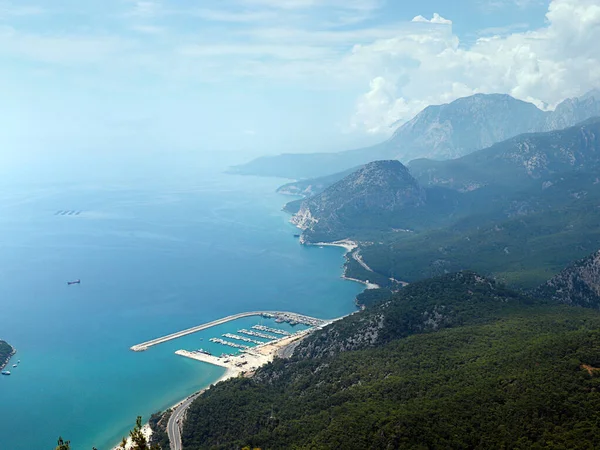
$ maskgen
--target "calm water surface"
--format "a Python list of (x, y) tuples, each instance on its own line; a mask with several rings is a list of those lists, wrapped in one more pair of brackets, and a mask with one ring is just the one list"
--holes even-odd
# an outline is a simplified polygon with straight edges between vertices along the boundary
[[(204, 348), (218, 354), (231, 349), (207, 342), (208, 338), (254, 325), (258, 319), (245, 319), (160, 345), (144, 353), (130, 352), (129, 346), (148, 339), (239, 312), (264, 309), (287, 310), (329, 319), (354, 311), (353, 299), (363, 286), (340, 279), (343, 249), (301, 247), (292, 235), (296, 232), (280, 208), (289, 199), (273, 192), (282, 180), (250, 178), (222, 174), (222, 167), (209, 168), (180, 162), (137, 171), (121, 167), (104, 177), (68, 176), (65, 171), (29, 183), (4, 181), (0, 194), (0, 336), (16, 346), (21, 363), (10, 377), (0, 377), (0, 450), (52, 450), (59, 435), (71, 440), (74, 449), (109, 448), (131, 427), (137, 415), (147, 417), (221, 377), (223, 369), (174, 355), (174, 350)], [(60, 210), (82, 211), (79, 215), (55, 215)], [(66, 281), (81, 278), (81, 285), (67, 286)]]

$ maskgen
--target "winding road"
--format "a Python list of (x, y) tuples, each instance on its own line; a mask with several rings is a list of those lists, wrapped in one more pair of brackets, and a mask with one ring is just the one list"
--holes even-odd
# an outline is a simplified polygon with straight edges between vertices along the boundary
[(173, 411), (167, 424), (167, 431), (170, 443), (171, 450), (182, 450), (181, 427), (187, 410), (190, 405), (198, 396), (202, 394), (205, 390), (202, 390), (192, 395), (178, 405)]

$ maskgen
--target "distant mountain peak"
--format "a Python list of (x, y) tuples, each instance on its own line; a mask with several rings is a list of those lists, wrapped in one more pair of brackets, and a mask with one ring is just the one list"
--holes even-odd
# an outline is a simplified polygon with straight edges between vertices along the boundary
[(596, 88), (591, 90), (579, 98), (582, 100), (594, 99), (595, 100), (600, 101), (600, 88)]
[(337, 153), (307, 154), (287, 154), (259, 159), (237, 168), (237, 173), (284, 176), (295, 179), (329, 175), (362, 165), (375, 160), (396, 159), (406, 163), (416, 159), (426, 158), (434, 160), (444, 160), (458, 158), (522, 134), (561, 130), (578, 124), (591, 117), (600, 116), (600, 89), (595, 89), (578, 98), (567, 99), (558, 105), (554, 111), (543, 111), (531, 103), (516, 99), (506, 94), (475, 94), (446, 104), (429, 106), (398, 128), (388, 140), (378, 145), (366, 148)]
[(545, 113), (532, 104), (514, 98), (505, 94), (476, 94), (471, 96), (458, 99), (448, 104), (427, 107), (413, 119), (399, 128), (388, 141), (390, 146), (397, 148), (396, 157), (404, 162), (423, 157), (439, 160), (456, 158), (489, 146), (519, 134), (535, 131), (544, 120)]

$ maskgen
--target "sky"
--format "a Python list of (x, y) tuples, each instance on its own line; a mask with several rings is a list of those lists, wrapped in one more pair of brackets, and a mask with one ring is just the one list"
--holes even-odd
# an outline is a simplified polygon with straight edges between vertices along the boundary
[(428, 105), (444, 103), (475, 93), (507, 93), (549, 110), (565, 98), (581, 95), (600, 85), (600, 0), (275, 0), (0, 0), (0, 121), (0, 161), (31, 152), (59, 153), (63, 150), (80, 153), (137, 151), (182, 150), (205, 154), (245, 152), (249, 155), (289, 152), (339, 151), (385, 140), (400, 125)]

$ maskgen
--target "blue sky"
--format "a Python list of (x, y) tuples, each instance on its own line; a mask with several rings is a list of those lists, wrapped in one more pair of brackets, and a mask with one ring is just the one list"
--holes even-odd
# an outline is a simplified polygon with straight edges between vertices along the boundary
[(600, 84), (600, 57), (594, 49), (600, 41), (600, 7), (596, 0), (416, 0), (14, 0), (0, 0), (0, 81), (2, 88), (0, 155), (6, 158), (23, 152), (68, 149), (81, 152), (166, 149), (211, 152), (277, 153), (287, 151), (330, 151), (346, 149), (385, 139), (396, 124), (409, 119), (428, 104), (441, 103), (478, 92), (505, 92), (548, 108), (567, 97), (578, 95)]

